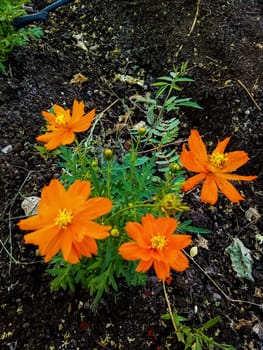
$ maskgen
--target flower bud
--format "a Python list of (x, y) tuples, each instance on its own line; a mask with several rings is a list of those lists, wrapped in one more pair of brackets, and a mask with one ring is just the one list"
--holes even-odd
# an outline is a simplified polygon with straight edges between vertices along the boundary
[(147, 130), (145, 129), (147, 128), (141, 127), (138, 129), (138, 133), (140, 136), (144, 136), (145, 135)]
[(172, 173), (174, 173), (181, 169), (181, 166), (177, 163), (174, 163), (170, 164), (170, 169)]
[(103, 153), (105, 159), (107, 160), (111, 160), (113, 157), (113, 151), (110, 149), (105, 149)]
[(113, 228), (110, 232), (110, 235), (113, 237), (119, 237), (120, 233), (118, 229), (117, 228)]

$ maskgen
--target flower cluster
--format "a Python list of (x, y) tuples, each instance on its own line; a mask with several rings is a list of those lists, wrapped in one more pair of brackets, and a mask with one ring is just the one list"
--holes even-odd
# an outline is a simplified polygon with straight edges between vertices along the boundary
[[(119, 163), (114, 161), (114, 155), (111, 149), (105, 149), (103, 153), (106, 165), (103, 170), (94, 160), (87, 164), (87, 156), (82, 154), (77, 142), (80, 162), (74, 169), (76, 175), (72, 182), (73, 175), (69, 175), (69, 182), (65, 183), (57, 179), (51, 180), (50, 184), (43, 188), (37, 214), (35, 216), (20, 220), (18, 225), (21, 230), (32, 231), (24, 236), (25, 243), (39, 246), (40, 253), (47, 263), (61, 251), (65, 262), (72, 264), (82, 263), (82, 258), (90, 259), (105, 252), (104, 257), (89, 266), (89, 275), (94, 281), (105, 276), (105, 280), (98, 280), (100, 284), (107, 283), (110, 268), (115, 269), (117, 275), (121, 272), (127, 277), (127, 269), (118, 265), (121, 258), (128, 262), (135, 262), (136, 273), (145, 272), (153, 268), (158, 278), (163, 281), (170, 277), (171, 270), (182, 272), (188, 268), (189, 262), (183, 251), (192, 241), (189, 235), (178, 233), (180, 225), (178, 213), (190, 208), (181, 202), (182, 193), (179, 195), (171, 190), (180, 187), (185, 193), (204, 180), (201, 192), (201, 201), (216, 204), (219, 190), (232, 202), (238, 202), (244, 198), (229, 181), (234, 180), (253, 181), (257, 176), (243, 176), (232, 173), (249, 160), (245, 151), (224, 152), (231, 138), (218, 142), (213, 152), (209, 154), (197, 130), (191, 130), (188, 144), (189, 150), (184, 144), (180, 158), (181, 164), (188, 170), (197, 174), (182, 182), (174, 180), (174, 170), (166, 179), (165, 191), (158, 184), (155, 188), (153, 181), (150, 182), (151, 189), (143, 187), (142, 172), (154, 167), (154, 162), (149, 162), (149, 166), (141, 170), (138, 165), (145, 164), (149, 158), (143, 158), (138, 162), (138, 154), (125, 158), (130, 161), (131, 170), (125, 163), (122, 169)], [(45, 147), (49, 150), (57, 149), (62, 145), (72, 144), (76, 133), (88, 130), (95, 115), (94, 109), (85, 115), (84, 103), (74, 100), (72, 112), (58, 105), (54, 105), (53, 112), (41, 112), (47, 122), (47, 132), (36, 139), (45, 143)], [(130, 176), (131, 186), (124, 183), (124, 195), (120, 190), (122, 182)], [(129, 198), (140, 199), (140, 203), (131, 203)], [(110, 279), (111, 285), (115, 286), (113, 275)], [(84, 167), (82, 174), (78, 172), (80, 166)], [(145, 193), (141, 193), (141, 188), (145, 188)], [(96, 190), (94, 196), (92, 185)], [(139, 193), (132, 197), (134, 191)], [(137, 140), (141, 140), (141, 132)], [(152, 175), (144, 178), (152, 179)], [(156, 197), (156, 203), (151, 202)], [(137, 143), (135, 150), (139, 149)], [(87, 180), (91, 176), (92, 181)], [(76, 155), (73, 153), (71, 159)]]

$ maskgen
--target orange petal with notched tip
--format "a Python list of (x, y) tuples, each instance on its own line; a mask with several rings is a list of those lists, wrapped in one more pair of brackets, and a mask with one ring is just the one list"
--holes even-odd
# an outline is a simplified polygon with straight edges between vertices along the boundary
[(235, 152), (231, 152), (227, 153), (227, 157), (228, 159), (224, 167), (222, 168), (220, 172), (228, 173), (231, 172), (235, 171), (237, 169), (248, 162), (249, 158), (247, 153), (243, 151), (233, 151)]
[(201, 201), (204, 202), (212, 204), (214, 204), (217, 202), (218, 198), (218, 190), (217, 185), (214, 178), (213, 174), (211, 174), (207, 176), (202, 187), (201, 192)]
[(193, 152), (196, 157), (200, 163), (201, 164), (205, 164), (208, 160), (208, 156), (207, 152), (206, 147), (200, 136), (199, 132), (196, 130), (191, 130), (191, 132), (188, 141), (190, 151)]
[(224, 153), (227, 146), (231, 138), (229, 137), (226, 138), (222, 141), (219, 140), (216, 147), (213, 152), (217, 152), (222, 154)]
[(204, 163), (200, 163), (197, 159), (195, 153), (186, 149), (185, 145), (183, 145), (183, 149), (181, 154), (180, 156), (180, 160), (183, 166), (188, 170), (194, 172), (202, 172), (206, 170), (206, 167)]

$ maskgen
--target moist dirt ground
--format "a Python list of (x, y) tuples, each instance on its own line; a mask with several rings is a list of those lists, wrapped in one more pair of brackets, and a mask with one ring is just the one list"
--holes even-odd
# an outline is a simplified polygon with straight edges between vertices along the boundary
[[(249, 153), (250, 160), (238, 173), (246, 175), (258, 175), (258, 179), (252, 182), (235, 184), (247, 200), (235, 205), (221, 196), (215, 208), (199, 202), (199, 188), (186, 195), (185, 199), (192, 208), (189, 217), (195, 225), (211, 229), (201, 245), (199, 235), (192, 236), (200, 250), (195, 260), (203, 270), (193, 262), (187, 271), (173, 275), (173, 282), (168, 288), (169, 299), (179, 314), (187, 318), (190, 327), (199, 327), (205, 322), (218, 315), (222, 320), (208, 332), (219, 342), (231, 344), (237, 349), (263, 350), (262, 308), (263, 278), (262, 260), (263, 198), (262, 180), (263, 176), (263, 60), (263, 0), (200, 0), (162, 0), (77, 0), (52, 12), (47, 21), (38, 23), (45, 33), (41, 40), (31, 42), (26, 46), (15, 49), (8, 59), (8, 75), (0, 75), (0, 214), (0, 348), (12, 350), (70, 349), (74, 350), (125, 349), (137, 350), (158, 349), (184, 349), (176, 339), (169, 321), (162, 321), (160, 316), (166, 312), (165, 298), (158, 284), (149, 283), (144, 287), (128, 288), (122, 283), (117, 297), (110, 294), (103, 297), (95, 313), (90, 306), (92, 301), (87, 290), (79, 288), (75, 294), (62, 291), (54, 292), (50, 290), (50, 276), (45, 273), (46, 264), (35, 253), (35, 247), (24, 245), (23, 234), (16, 225), (19, 216), (24, 215), (20, 205), (24, 196), (39, 195), (42, 187), (59, 174), (59, 169), (54, 158), (46, 160), (35, 150), (35, 137), (40, 134), (44, 121), (40, 113), (56, 103), (70, 108), (74, 99), (83, 100), (88, 110), (94, 107), (99, 112), (104, 111), (104, 124), (113, 130), (130, 102), (129, 97), (137, 93), (144, 94), (152, 89), (151, 85), (158, 76), (166, 75), (176, 66), (188, 61), (187, 76), (194, 79), (194, 83), (187, 84), (179, 95), (191, 98), (200, 104), (203, 110), (181, 109), (180, 138), (187, 139), (191, 128), (197, 128), (206, 142), (212, 141), (212, 146), (220, 139), (231, 136), (228, 150), (242, 149)], [(254, 281), (237, 278), (225, 249), (234, 238), (239, 238), (250, 251), (253, 262), (252, 272)], [(143, 80), (144, 87), (115, 79), (117, 74)], [(36, 11), (45, 6), (47, 1), (32, 1), (32, 6)], [(87, 78), (85, 82), (76, 80), (76, 74), (81, 74)]]

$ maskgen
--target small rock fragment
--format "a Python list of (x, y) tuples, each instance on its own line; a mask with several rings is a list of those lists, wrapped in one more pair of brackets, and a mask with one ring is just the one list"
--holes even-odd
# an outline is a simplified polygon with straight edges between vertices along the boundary
[(10, 144), (6, 146), (1, 149), (1, 151), (5, 154), (6, 154), (10, 153), (13, 149), (12, 145)]
[(36, 215), (38, 211), (38, 204), (40, 200), (40, 198), (35, 196), (31, 196), (24, 199), (21, 205), (21, 206), (24, 211), (26, 216), (29, 216)]

